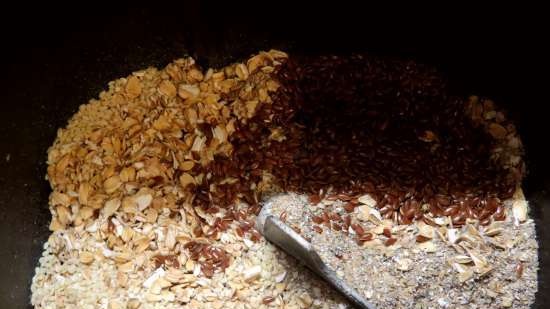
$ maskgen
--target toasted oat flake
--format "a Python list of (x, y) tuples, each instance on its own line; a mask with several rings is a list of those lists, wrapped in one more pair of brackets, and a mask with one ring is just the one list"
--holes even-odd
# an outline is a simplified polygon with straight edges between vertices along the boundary
[(142, 87), (141, 83), (137, 77), (133, 76), (131, 76), (128, 80), (126, 86), (126, 92), (129, 98), (134, 98), (138, 97), (141, 93), (142, 89)]
[(169, 97), (175, 97), (177, 90), (173, 83), (172, 82), (168, 80), (165, 80), (161, 82), (159, 86), (159, 91), (163, 94)]

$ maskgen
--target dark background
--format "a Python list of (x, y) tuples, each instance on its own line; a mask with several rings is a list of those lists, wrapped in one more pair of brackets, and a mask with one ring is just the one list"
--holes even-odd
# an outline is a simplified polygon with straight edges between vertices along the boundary
[(24, 3), (2, 8), (0, 15), (0, 79), (0, 308), (29, 308), (30, 283), (42, 246), (48, 235), (49, 212), (47, 208), (49, 186), (44, 179), (47, 147), (53, 142), (57, 128), (62, 127), (79, 106), (98, 94), (109, 81), (148, 66), (163, 66), (175, 58), (191, 54), (204, 66), (220, 66), (230, 61), (244, 58), (260, 49), (279, 48), (294, 53), (307, 53), (364, 51), (413, 59), (435, 65), (447, 76), (454, 91), (460, 94), (476, 94), (490, 97), (508, 109), (512, 118), (516, 120), (526, 145), (529, 173), (525, 185), (538, 225), (541, 266), (536, 308), (544, 308), (549, 301), (549, 245), (547, 202), (550, 185), (550, 153), (547, 149), (549, 128), (547, 91), (549, 87), (547, 50), (544, 44), (549, 36), (541, 7), (518, 7), (449, 5), (445, 8), (431, 7), (405, 7), (392, 3), (387, 8), (357, 6), (340, 1), (334, 3), (296, 6), (297, 2), (249, 3), (180, 2), (176, 5), (158, 2), (149, 7), (127, 3), (112, 4), (90, 3), (49, 6)]

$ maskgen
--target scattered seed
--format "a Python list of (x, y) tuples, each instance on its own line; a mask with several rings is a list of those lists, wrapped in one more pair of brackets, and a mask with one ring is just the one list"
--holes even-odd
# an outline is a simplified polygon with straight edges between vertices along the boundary
[(317, 205), (321, 200), (320, 196), (317, 194), (313, 194), (309, 196), (309, 200), (313, 205)]
[(275, 299), (274, 297), (268, 296), (266, 298), (265, 296), (262, 300), (262, 302), (265, 306), (266, 305), (274, 301)]
[(322, 224), (324, 222), (323, 218), (322, 218), (318, 216), (313, 216), (312, 219), (313, 222), (317, 224)]
[(360, 236), (364, 234), (365, 232), (363, 228), (360, 224), (354, 224), (356, 223), (352, 224), (351, 225), (352, 229), (356, 232), (356, 234)]
[(283, 211), (280, 215), (280, 220), (284, 222), (286, 221), (287, 216), (287, 212), (285, 211)]
[(522, 277), (524, 270), (524, 266), (522, 262), (519, 262), (516, 266), (515, 268), (516, 278), (518, 278), (518, 279)]
[(314, 225), (313, 228), (314, 231), (320, 234), (324, 231), (323, 230), (320, 226), (316, 225)]
[(393, 237), (392, 236), (391, 230), (388, 228), (384, 228), (383, 231), (383, 235), (389, 238)]

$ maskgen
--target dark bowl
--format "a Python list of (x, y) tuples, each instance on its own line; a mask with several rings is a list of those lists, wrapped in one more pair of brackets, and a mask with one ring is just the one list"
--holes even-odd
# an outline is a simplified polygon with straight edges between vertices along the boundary
[(68, 3), (61, 7), (15, 7), (2, 13), (0, 24), (3, 42), (0, 132), (0, 308), (29, 308), (30, 282), (44, 242), (49, 235), (48, 226), (50, 216), (47, 205), (50, 188), (44, 177), (46, 173), (46, 150), (55, 138), (57, 128), (63, 127), (79, 105), (98, 95), (109, 81), (146, 66), (163, 66), (173, 59), (189, 54), (193, 56), (204, 66), (219, 66), (233, 60), (241, 59), (261, 49), (277, 48), (300, 54), (366, 52), (412, 59), (436, 66), (445, 75), (454, 93), (463, 95), (476, 94), (489, 97), (508, 110), (511, 118), (516, 121), (527, 151), (528, 174), (523, 184), (536, 221), (540, 250), (539, 290), (534, 308), (545, 308), (549, 302), (550, 252), (549, 216), (545, 214), (550, 194), (550, 153), (547, 149), (549, 104), (544, 93), (548, 87), (547, 62), (542, 42), (544, 25), (536, 9), (463, 7), (442, 9), (437, 11), (406, 8), (398, 12), (396, 8), (360, 7), (353, 5), (322, 5), (297, 7), (293, 4), (274, 3), (261, 7), (256, 3), (236, 5), (213, 3), (186, 2), (175, 5), (157, 3), (154, 8), (144, 8), (133, 5), (104, 6), (96, 3), (71, 7)]

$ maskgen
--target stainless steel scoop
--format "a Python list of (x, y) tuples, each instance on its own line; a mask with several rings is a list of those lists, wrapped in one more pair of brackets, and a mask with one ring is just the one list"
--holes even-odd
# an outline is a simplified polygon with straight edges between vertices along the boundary
[(272, 203), (273, 197), (266, 201), (256, 221), (256, 227), (265, 238), (275, 244), (286, 252), (302, 262), (315, 273), (321, 277), (331, 285), (350, 301), (356, 308), (369, 309), (374, 309), (375, 306), (366, 301), (357, 291), (352, 288), (344, 281), (337, 276), (335, 272), (322, 261), (319, 255), (308, 241), (283, 222), (277, 217), (270, 213), (271, 209), (269, 204)]

